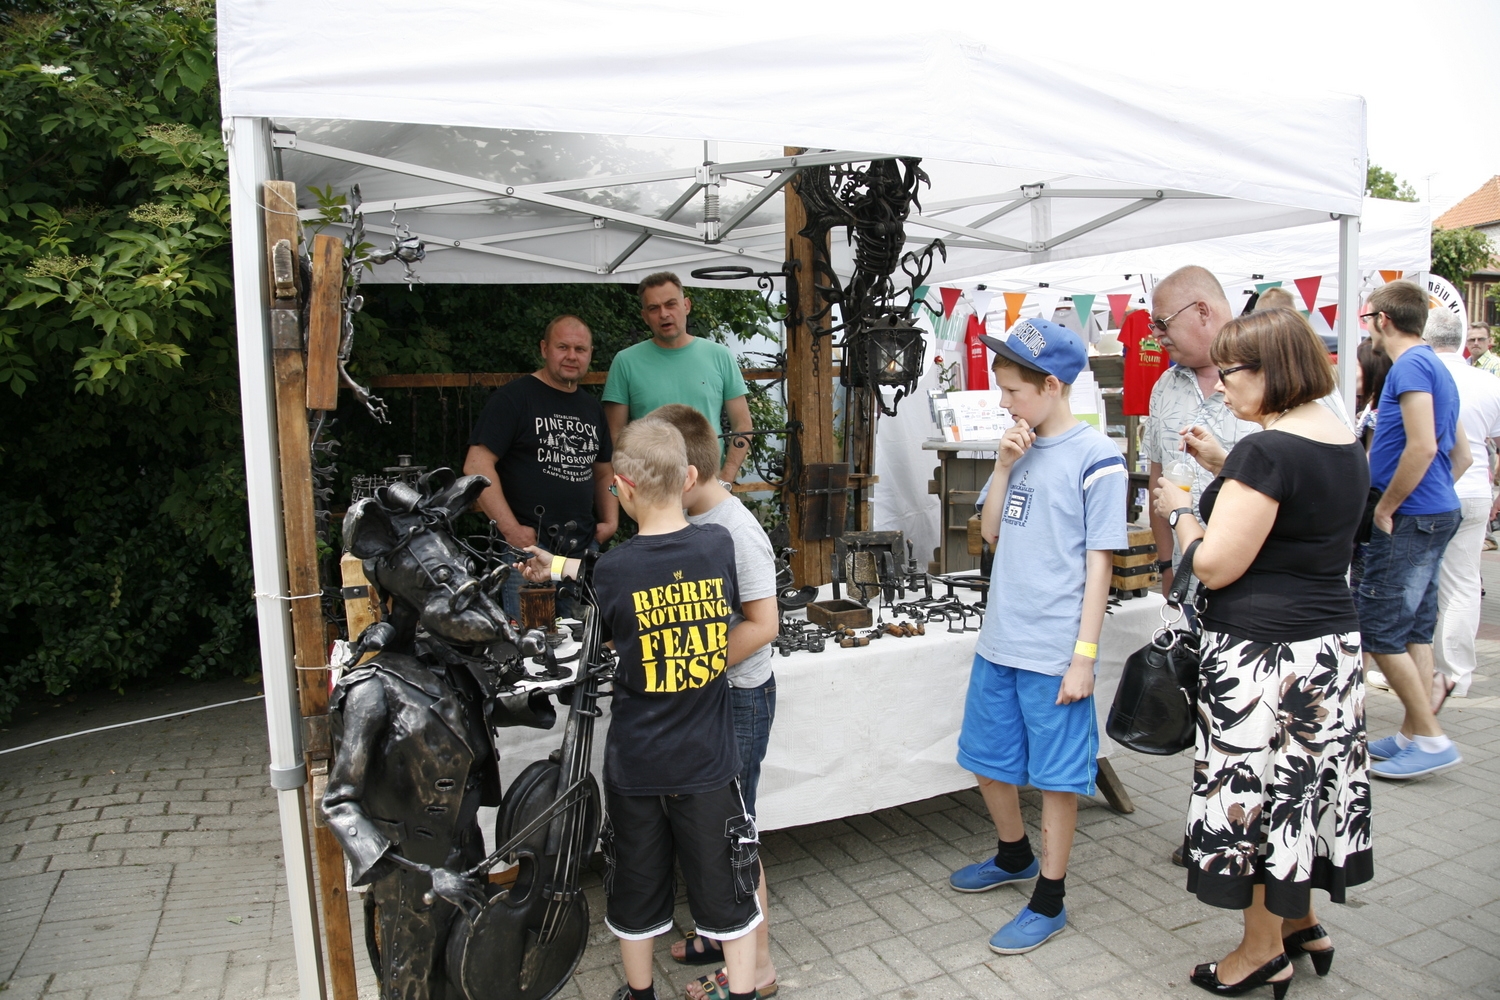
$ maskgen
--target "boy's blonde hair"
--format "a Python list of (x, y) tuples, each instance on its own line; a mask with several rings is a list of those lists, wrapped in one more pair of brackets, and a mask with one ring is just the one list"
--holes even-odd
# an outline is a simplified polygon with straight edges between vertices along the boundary
[(706, 417), (693, 407), (683, 404), (666, 404), (649, 413), (645, 419), (659, 419), (671, 424), (683, 437), (688, 463), (697, 470), (699, 484), (718, 475), (721, 452), (719, 439)]
[(673, 503), (679, 504), (686, 482), (688, 464), (683, 436), (672, 424), (664, 420), (647, 418), (629, 423), (614, 444), (613, 467), (616, 472), (633, 483), (636, 497), (646, 506), (661, 507)]

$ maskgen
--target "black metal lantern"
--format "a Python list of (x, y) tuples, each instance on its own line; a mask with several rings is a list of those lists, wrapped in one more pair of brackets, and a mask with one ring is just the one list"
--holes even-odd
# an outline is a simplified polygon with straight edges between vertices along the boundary
[(897, 315), (886, 315), (864, 330), (850, 335), (845, 344), (845, 362), (842, 375), (842, 384), (851, 387), (895, 387), (897, 391), (890, 409), (877, 394), (883, 414), (894, 417), (900, 399), (913, 393), (921, 373), (925, 352), (925, 338), (921, 330)]

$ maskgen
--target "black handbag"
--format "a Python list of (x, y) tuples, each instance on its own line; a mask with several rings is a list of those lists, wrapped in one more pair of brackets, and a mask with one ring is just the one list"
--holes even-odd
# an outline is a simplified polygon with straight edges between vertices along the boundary
[[(1150, 642), (1127, 657), (1105, 727), (1109, 738), (1133, 751), (1154, 755), (1172, 755), (1195, 745), (1196, 699), (1201, 650), (1198, 632), (1175, 627), (1183, 618), (1182, 605), (1192, 580), (1191, 562), (1200, 540), (1192, 543), (1184, 553), (1162, 614), (1163, 623)], [(1167, 617), (1175, 610), (1176, 618)]]

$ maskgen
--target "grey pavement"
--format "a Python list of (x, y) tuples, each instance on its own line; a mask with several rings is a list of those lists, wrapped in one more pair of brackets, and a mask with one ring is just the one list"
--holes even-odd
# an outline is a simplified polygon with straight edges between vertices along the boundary
[[(0, 757), (0, 983), (7, 1000), (296, 997), (297, 993), (276, 811), (267, 780), (263, 708), (251, 703), (79, 738)], [(1012, 888), (965, 896), (945, 887), (948, 872), (993, 850), (994, 831), (976, 792), (945, 795), (881, 812), (766, 834), (762, 852), (771, 894), (771, 934), (782, 994), (804, 1000), (839, 997), (1114, 998), (1200, 995), (1186, 980), (1192, 964), (1219, 958), (1239, 939), (1239, 914), (1207, 907), (1189, 896), (1167, 855), (1180, 838), (1190, 764), (1188, 756), (1159, 759), (1121, 752), (1113, 760), (1138, 809), (1120, 816), (1098, 801), (1084, 801), (1068, 881), (1069, 931), (1025, 956), (997, 957), (985, 946), (989, 934), (1024, 905), (1027, 896)], [(1451, 701), (1441, 717), (1467, 757), (1458, 770), (1411, 784), (1374, 783), (1376, 879), (1351, 891), (1349, 905), (1315, 904), (1338, 949), (1331, 976), (1320, 980), (1300, 961), (1293, 997), (1468, 997), (1500, 1000), (1500, 681), (1500, 558), (1488, 553), (1480, 670), (1469, 699)], [(53, 716), (0, 731), (0, 748), (59, 732), (245, 695), (243, 684), (164, 691), (158, 704), (103, 705), (88, 717)], [(614, 939), (603, 929), (599, 878), (589, 872), (585, 883), (593, 920), (588, 951), (562, 996), (604, 999), (623, 981)], [(672, 964), (666, 936), (658, 941), (658, 988), (664, 999), (702, 971)], [(1372, 734), (1388, 732), (1400, 718), (1395, 696), (1372, 689), (1366, 707)], [(1022, 798), (1034, 842), (1041, 800), (1028, 790)], [(362, 997), (376, 997), (367, 963), (360, 955)], [(691, 925), (680, 902), (679, 923)]]

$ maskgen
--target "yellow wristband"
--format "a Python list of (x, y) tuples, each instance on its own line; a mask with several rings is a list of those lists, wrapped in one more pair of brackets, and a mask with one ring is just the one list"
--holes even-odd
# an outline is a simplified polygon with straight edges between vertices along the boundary
[(552, 560), (550, 573), (551, 577), (554, 581), (558, 581), (562, 579), (567, 559), (566, 555), (555, 555)]
[(1090, 643), (1079, 640), (1075, 642), (1074, 653), (1083, 655), (1093, 659), (1097, 659), (1098, 653), (1098, 647), (1097, 643)]

